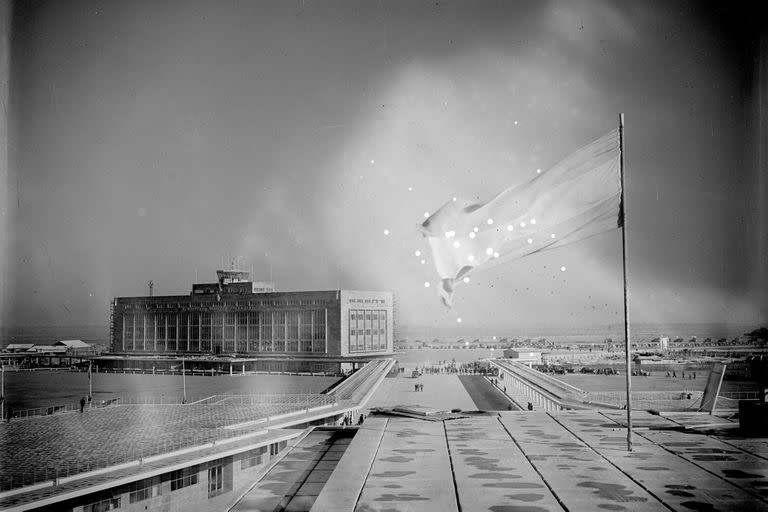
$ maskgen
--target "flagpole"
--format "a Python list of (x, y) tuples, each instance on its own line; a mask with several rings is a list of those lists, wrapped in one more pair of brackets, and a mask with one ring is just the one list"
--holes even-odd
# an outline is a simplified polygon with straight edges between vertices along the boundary
[(628, 298), (627, 275), (627, 239), (626, 234), (627, 212), (625, 199), (624, 156), (624, 114), (621, 112), (619, 120), (620, 171), (621, 187), (621, 209), (622, 221), (621, 225), (622, 241), (623, 288), (624, 324), (625, 349), (626, 369), (626, 400), (627, 422), (627, 447), (628, 451), (632, 452), (632, 418), (631, 414), (632, 410), (631, 401), (631, 369), (630, 348), (631, 350)]
[(88, 375), (89, 387), (89, 391), (88, 398), (89, 410), (92, 406), (92, 360), (89, 360)]

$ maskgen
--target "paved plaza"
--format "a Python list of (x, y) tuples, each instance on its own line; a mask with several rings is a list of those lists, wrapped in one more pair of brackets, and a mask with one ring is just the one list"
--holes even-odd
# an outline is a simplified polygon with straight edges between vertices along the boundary
[[(418, 379), (405, 377), (385, 378), (367, 404), (368, 408), (383, 407), (393, 407), (401, 405), (427, 405), (433, 408), (449, 410), (456, 408), (464, 410), (476, 410), (477, 406), (457, 376), (452, 374), (435, 374), (433, 375), (424, 375)], [(424, 385), (423, 391), (415, 391), (414, 386), (417, 382)]]
[[(398, 417), (371, 416), (362, 428), (378, 432), (374, 449), (358, 446), (353, 442), (328, 483), (328, 494), (325, 488), (316, 501), (333, 510), (382, 511), (532, 511), (692, 511), (768, 510), (768, 453), (766, 443), (738, 437), (734, 428), (725, 428), (715, 435), (684, 429), (689, 418), (695, 425), (698, 414), (670, 419), (636, 412), (638, 428), (632, 453), (626, 451), (626, 430), (610, 416), (592, 410), (551, 412), (535, 411), (501, 412), (493, 416), (475, 416), (456, 420), (432, 421)], [(334, 486), (334, 481), (354, 481), (362, 470), (358, 467), (347, 468), (345, 462), (370, 459), (364, 480), (356, 486)]]

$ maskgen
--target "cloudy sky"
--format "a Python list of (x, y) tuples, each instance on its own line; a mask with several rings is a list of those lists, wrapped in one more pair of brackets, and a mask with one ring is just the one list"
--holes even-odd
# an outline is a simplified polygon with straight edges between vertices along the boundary
[(77, 2), (21, 2), (14, 8), (9, 109), (9, 185), (5, 204), (4, 325), (106, 324), (110, 298), (145, 294), (151, 278), (157, 294), (187, 294), (197, 271), (201, 281), (211, 281), (223, 255), (238, 257), (262, 279), (272, 274), (280, 290), (337, 289), (392, 290), (397, 296), (398, 322), (413, 326), (451, 327), (459, 313), (466, 327), (593, 326), (621, 321), (621, 234), (616, 230), (583, 242), (479, 273), (455, 295), (455, 311), (447, 311), (424, 282), (437, 280), (433, 267), (413, 255), (427, 248), (416, 226), (452, 196), (485, 201), (504, 188), (520, 183), (616, 126), (620, 111), (626, 114), (626, 161), (631, 315), (636, 322), (765, 323), (765, 177), (761, 177), (757, 136), (755, 56), (745, 18), (695, 2), (444, 2), (174, 2)]

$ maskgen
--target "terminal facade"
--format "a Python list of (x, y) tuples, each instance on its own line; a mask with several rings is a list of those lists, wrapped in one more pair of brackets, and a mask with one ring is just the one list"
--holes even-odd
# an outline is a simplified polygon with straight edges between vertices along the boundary
[(218, 282), (194, 284), (190, 295), (167, 296), (118, 297), (112, 300), (110, 321), (111, 351), (116, 354), (133, 355), (182, 355), (186, 354), (241, 357), (278, 356), (329, 358), (380, 356), (393, 353), (393, 297), (391, 292), (347, 290), (276, 292), (272, 283), (254, 283), (247, 272), (236, 270), (218, 270)]

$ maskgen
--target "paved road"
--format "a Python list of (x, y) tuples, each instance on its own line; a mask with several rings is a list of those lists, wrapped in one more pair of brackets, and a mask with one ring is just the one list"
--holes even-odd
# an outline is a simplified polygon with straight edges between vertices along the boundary
[[(485, 377), (478, 375), (460, 375), (459, 379), (479, 410), (507, 410), (511, 402), (498, 390), (491, 385)], [(520, 409), (512, 404), (513, 410), (520, 410)]]

